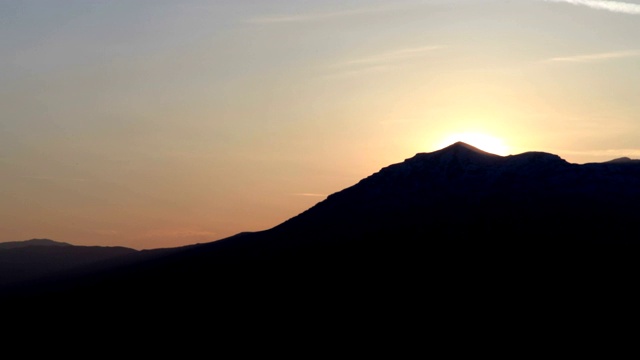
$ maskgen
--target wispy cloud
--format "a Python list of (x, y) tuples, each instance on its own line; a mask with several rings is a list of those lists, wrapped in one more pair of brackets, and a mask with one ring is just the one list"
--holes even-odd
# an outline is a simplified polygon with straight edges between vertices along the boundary
[(244, 22), (256, 24), (267, 24), (290, 23), (299, 23), (316, 21), (342, 17), (352, 16), (373, 13), (377, 13), (389, 10), (389, 7), (377, 7), (375, 8), (365, 8), (353, 9), (329, 12), (321, 12), (298, 14), (286, 14), (261, 16), (248, 19)]
[(326, 194), (310, 193), (292, 193), (291, 195), (295, 196), (312, 197), (324, 197), (328, 196)]
[(640, 159), (640, 149), (626, 148), (628, 149), (607, 149), (603, 150), (583, 151), (562, 151), (563, 153), (571, 155), (576, 155), (593, 157), (611, 159), (626, 157), (633, 159)]
[(95, 229), (97, 230), (92, 230), (92, 234), (93, 233), (100, 236), (118, 236), (122, 235), (120, 231), (103, 229)]
[(338, 72), (332, 75), (356, 75), (387, 70), (392, 68), (400, 62), (419, 57), (435, 50), (443, 48), (443, 46), (437, 45), (432, 45), (428, 46), (423, 46), (398, 49), (381, 53), (364, 56), (362, 57), (349, 59), (339, 63), (332, 65), (333, 70), (338, 69)]
[(542, 0), (547, 2), (566, 3), (575, 5), (586, 6), (594, 9), (605, 10), (618, 13), (631, 14), (636, 15), (640, 15), (640, 4), (618, 1), (592, 0)]
[(19, 178), (37, 180), (49, 181), (80, 182), (84, 182), (88, 181), (87, 179), (77, 178), (52, 177), (38, 176), (22, 176)]
[(211, 237), (216, 236), (216, 232), (205, 230), (200, 229), (184, 228), (179, 228), (177, 229), (156, 229), (148, 231), (138, 236), (140, 238), (203, 238), (207, 238)]
[(602, 61), (621, 58), (636, 57), (640, 57), (640, 50), (629, 50), (625, 51), (620, 51), (599, 53), (578, 55), (562, 57), (557, 57), (551, 58), (546, 60), (546, 62), (566, 62), (581, 63)]
[(428, 52), (442, 48), (442, 46), (436, 45), (416, 47), (400, 49), (380, 54), (377, 54), (349, 60), (338, 65), (340, 66), (369, 65), (379, 65), (398, 61), (422, 55)]
[(284, 14), (270, 14), (252, 17), (244, 20), (245, 23), (258, 24), (276, 24), (299, 23), (303, 23), (321, 21), (339, 18), (381, 13), (410, 9), (415, 6), (423, 6), (435, 0), (409, 0), (401, 1), (397, 0), (389, 4), (374, 6), (366, 6), (344, 9), (338, 9), (331, 11), (323, 11), (319, 10), (302, 13)]

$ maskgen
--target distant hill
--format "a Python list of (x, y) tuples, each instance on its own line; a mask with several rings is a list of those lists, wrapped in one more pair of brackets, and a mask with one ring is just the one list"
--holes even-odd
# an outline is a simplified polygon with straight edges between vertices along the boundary
[(101, 262), (137, 252), (137, 250), (121, 247), (81, 246), (75, 246), (67, 243), (44, 239), (34, 239), (30, 240), (0, 243), (0, 289), (7, 285), (36, 279), (79, 267)]
[[(392, 294), (403, 306), (423, 304), (434, 296), (463, 288), (474, 293), (495, 287), (516, 286), (542, 274), (552, 283), (566, 280), (569, 273), (596, 277), (614, 268), (620, 271), (638, 270), (637, 251), (640, 247), (640, 162), (626, 160), (581, 165), (568, 163), (556, 155), (543, 152), (531, 152), (507, 156), (491, 154), (464, 143), (457, 143), (438, 151), (418, 154), (400, 163), (393, 164), (320, 202), (306, 211), (268, 230), (242, 234), (210, 243), (134, 254), (116, 265), (88, 270), (80, 268), (45, 279), (32, 286), (24, 286), (13, 293), (34, 298), (45, 296), (58, 299), (73, 297), (101, 302), (146, 303), (171, 298), (172, 304), (186, 306), (195, 300), (210, 304), (276, 296), (283, 301), (301, 296), (337, 299), (357, 294), (359, 301), (368, 301)], [(385, 301), (375, 300), (380, 307)], [(463, 301), (464, 296), (451, 301)]]
[(0, 250), (19, 248), (35, 246), (62, 246), (60, 247), (73, 246), (67, 243), (54, 241), (49, 239), (30, 239), (32, 240), (20, 241), (6, 242), (0, 243)]

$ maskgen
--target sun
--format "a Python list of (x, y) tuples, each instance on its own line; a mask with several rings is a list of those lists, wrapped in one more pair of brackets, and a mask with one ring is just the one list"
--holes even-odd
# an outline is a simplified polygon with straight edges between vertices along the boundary
[(460, 141), (468, 144), (487, 152), (504, 156), (509, 154), (509, 148), (502, 139), (481, 133), (454, 133), (444, 139), (438, 148), (443, 148), (452, 144)]

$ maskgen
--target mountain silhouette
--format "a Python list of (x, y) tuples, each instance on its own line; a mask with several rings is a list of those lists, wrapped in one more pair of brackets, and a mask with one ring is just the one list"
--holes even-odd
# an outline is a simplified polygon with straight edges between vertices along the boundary
[(30, 239), (32, 240), (20, 241), (6, 242), (0, 243), (0, 250), (9, 249), (38, 246), (53, 246), (62, 247), (73, 246), (67, 243), (54, 241), (49, 239)]
[(638, 270), (635, 259), (640, 239), (640, 162), (627, 159), (600, 163), (572, 164), (553, 154), (542, 152), (528, 152), (516, 155), (501, 156), (485, 152), (465, 143), (458, 142), (438, 151), (423, 153), (389, 166), (334, 194), (298, 215), (268, 230), (241, 234), (209, 243), (163, 250), (136, 252), (105, 265), (74, 269), (4, 289), (4, 293), (19, 299), (65, 299), (70, 297), (102, 302), (119, 303), (159, 301), (180, 293), (178, 303), (184, 305), (194, 300), (209, 302), (258, 298), (275, 294), (329, 298), (358, 294), (361, 299), (390, 293), (415, 305), (424, 300), (424, 287), (450, 290), (462, 286), (486, 290), (491, 282), (520, 283), (542, 273), (554, 273), (555, 282), (580, 268), (586, 274), (585, 264), (595, 265)]
[(54, 241), (49, 239), (31, 239), (31, 240), (0, 243), (0, 289), (11, 284), (35, 280), (47, 275), (55, 274), (72, 269), (98, 263), (137, 252), (136, 250), (123, 247), (75, 246), (67, 243)]

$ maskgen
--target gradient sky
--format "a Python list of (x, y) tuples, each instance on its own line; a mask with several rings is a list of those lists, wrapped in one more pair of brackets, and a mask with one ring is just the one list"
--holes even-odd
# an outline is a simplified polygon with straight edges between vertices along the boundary
[(0, 9), (0, 242), (44, 237), (81, 245), (122, 245), (140, 249), (168, 247), (211, 241), (241, 232), (268, 229), (389, 164), (400, 162), (416, 153), (435, 151), (456, 133), (479, 133), (502, 139), (511, 155), (527, 151), (547, 151), (576, 163), (603, 161), (623, 156), (640, 158), (640, 1), (538, 0), (319, 1), (284, 0), (154, 1), (23, 1), (1, 0)]

